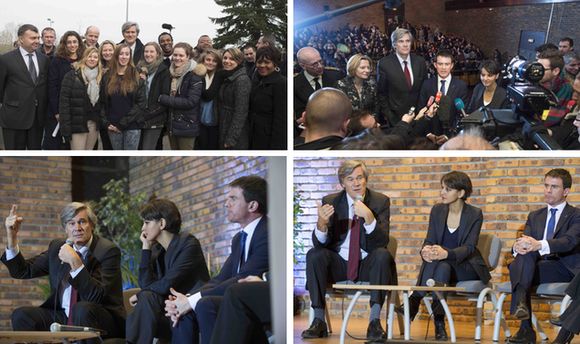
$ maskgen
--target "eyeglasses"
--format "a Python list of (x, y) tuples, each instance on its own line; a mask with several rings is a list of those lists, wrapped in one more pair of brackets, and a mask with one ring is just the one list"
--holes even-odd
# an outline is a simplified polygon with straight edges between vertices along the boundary
[(305, 63), (304, 65), (308, 67), (315, 68), (321, 66), (323, 66), (323, 62), (322, 60), (318, 60), (318, 61), (308, 64)]

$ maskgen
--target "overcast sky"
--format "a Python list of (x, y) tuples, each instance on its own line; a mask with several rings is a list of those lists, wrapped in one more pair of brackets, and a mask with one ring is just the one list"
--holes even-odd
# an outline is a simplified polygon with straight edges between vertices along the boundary
[[(116, 42), (122, 41), (121, 26), (125, 21), (127, 0), (58, 0), (54, 1), (40, 0), (3, 0), (2, 9), (0, 13), (0, 31), (5, 29), (7, 23), (20, 24), (29, 23), (35, 25), (41, 30), (49, 24), (48, 18), (54, 21), (53, 25), (59, 38), (66, 30), (76, 30), (83, 36), (87, 25), (97, 25), (101, 31), (99, 41), (110, 39)], [(157, 40), (157, 36), (163, 31), (160, 24), (169, 23), (175, 27), (172, 33), (175, 43), (182, 41), (188, 42), (195, 46), (199, 36), (206, 33), (212, 37), (216, 36), (216, 27), (208, 18), (222, 16), (220, 7), (212, 0), (129, 0), (129, 21), (139, 22), (140, 30), (139, 37), (143, 43)]]

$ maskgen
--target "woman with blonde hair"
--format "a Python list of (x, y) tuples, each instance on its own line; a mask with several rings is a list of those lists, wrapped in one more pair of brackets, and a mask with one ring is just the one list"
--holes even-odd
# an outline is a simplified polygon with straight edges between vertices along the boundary
[(371, 112), (376, 115), (378, 108), (378, 100), (376, 92), (376, 85), (374, 79), (370, 78), (371, 73), (373, 66), (372, 60), (368, 56), (361, 54), (355, 54), (347, 61), (347, 76), (344, 78), (338, 81), (338, 88), (346, 94), (352, 103), (353, 110), (366, 110)]
[(135, 111), (130, 111), (138, 104), (144, 103), (145, 99), (144, 82), (140, 82), (139, 76), (131, 59), (131, 50), (128, 44), (118, 44), (115, 50), (110, 70), (106, 73), (101, 84), (101, 99), (103, 103), (101, 114), (101, 120), (108, 133), (113, 149), (118, 150), (137, 150), (140, 138), (139, 118), (137, 118)]
[(217, 150), (219, 146), (218, 142), (219, 134), (219, 130), (217, 114), (215, 103), (223, 80), (223, 76), (221, 72), (222, 68), (222, 62), (221, 55), (217, 50), (210, 48), (200, 55), (200, 60), (206, 68), (206, 74), (204, 78), (204, 88), (201, 95), (201, 105), (200, 134), (195, 148), (199, 150)]
[(248, 149), (249, 145), (249, 136), (248, 113), (251, 88), (251, 81), (247, 75), (243, 65), (244, 59), (243, 53), (237, 48), (227, 48), (222, 55), (222, 62), (224, 70), (224, 80), (219, 92), (217, 102), (217, 108), (219, 120), (219, 149)]
[(100, 86), (103, 74), (98, 48), (91, 47), (86, 49), (81, 59), (73, 65), (74, 69), (68, 72), (64, 77), (61, 88), (60, 97), (60, 113), (59, 120), (62, 136), (66, 138), (70, 141), (72, 150), (92, 150), (96, 143), (98, 138), (98, 124), (101, 107), (99, 100), (100, 94)]

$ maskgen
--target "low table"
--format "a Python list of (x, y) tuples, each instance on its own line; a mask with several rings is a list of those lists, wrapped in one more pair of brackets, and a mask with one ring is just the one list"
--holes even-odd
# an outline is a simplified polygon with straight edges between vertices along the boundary
[[(343, 320), (340, 336), (340, 343), (344, 344), (349, 319), (356, 302), (360, 297), (364, 291), (376, 290), (391, 291), (401, 291), (403, 295), (404, 317), (404, 338), (406, 341), (410, 340), (410, 325), (409, 302), (409, 292), (414, 291), (433, 292), (440, 300), (449, 324), (452, 344), (456, 342), (456, 334), (452, 316), (448, 306), (445, 300), (441, 294), (443, 292), (458, 292), (465, 291), (465, 288), (451, 287), (441, 287), (386, 285), (372, 285), (350, 284), (333, 284), (333, 289), (352, 290), (357, 290), (350, 302)], [(387, 339), (392, 339), (392, 329), (394, 313), (394, 306), (393, 297), (389, 297), (388, 302), (387, 335)]]
[(38, 331), (0, 331), (0, 343), (22, 343), (26, 342), (41, 343), (69, 343), (72, 341), (95, 338), (99, 336), (97, 332), (86, 332), (82, 331), (76, 332), (60, 332)]

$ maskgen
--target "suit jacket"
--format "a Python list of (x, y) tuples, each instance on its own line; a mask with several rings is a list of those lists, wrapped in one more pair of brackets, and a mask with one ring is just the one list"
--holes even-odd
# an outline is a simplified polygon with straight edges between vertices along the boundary
[[(483, 282), (488, 283), (491, 278), (488, 267), (477, 248), (483, 217), (481, 209), (468, 204), (464, 204), (461, 215), (460, 223), (458, 228), (459, 234), (458, 242), (459, 246), (456, 248), (448, 250), (448, 260), (454, 260), (458, 265), (463, 264), (470, 264)], [(436, 204), (431, 210), (427, 235), (423, 245), (441, 245), (443, 241), (443, 236), (446, 229), (447, 218), (449, 210), (449, 206), (445, 204)], [(418, 281), (422, 281), (422, 276), (426, 263), (424, 262), (422, 266)]]
[(147, 290), (152, 291), (164, 297), (170, 294), (170, 288), (173, 288), (179, 292), (185, 293), (197, 286), (198, 288), (209, 280), (209, 274), (200, 243), (196, 237), (188, 233), (181, 233), (174, 236), (169, 245), (167, 251), (158, 243), (152, 246), (151, 250), (142, 250), (142, 257), (139, 270), (139, 285), (142, 290)]
[[(299, 118), (305, 110), (308, 100), (311, 94), (314, 93), (314, 90), (306, 78), (303, 71), (294, 77), (294, 110), (295, 118)], [(336, 88), (338, 82), (342, 77), (341, 73), (335, 70), (329, 69), (324, 69), (322, 76), (322, 87), (331, 87)]]
[[(505, 89), (499, 86), (497, 86), (492, 98), (491, 102), (485, 107), (492, 109), (507, 109), (511, 107), (511, 104), (507, 98), (507, 94)], [(485, 86), (481, 83), (476, 85), (469, 103), (466, 107), (465, 111), (469, 114), (477, 110), (481, 107), (484, 106), (483, 101), (483, 97), (485, 90)]]
[[(360, 234), (360, 247), (365, 251), (369, 253), (378, 248), (387, 246), (389, 237), (390, 198), (382, 194), (371, 190), (367, 188), (363, 202), (372, 212), (377, 222), (375, 228), (370, 234), (366, 234), (364, 227), (364, 218), (360, 219), (359, 223), (361, 227)], [(328, 227), (328, 236), (325, 243), (320, 243), (313, 230), (312, 239), (314, 247), (323, 247), (339, 253), (340, 247), (345, 240), (349, 229), (349, 211), (346, 190), (336, 193), (325, 196), (322, 200), (322, 204), (329, 204), (333, 205), (335, 211), (330, 219)]]
[(388, 121), (390, 126), (394, 126), (401, 118), (403, 114), (407, 113), (412, 106), (416, 106), (423, 81), (427, 75), (427, 70), (425, 60), (421, 57), (415, 54), (409, 54), (413, 76), (413, 84), (411, 89), (409, 90), (403, 70), (395, 53), (392, 53), (380, 59), (377, 66), (377, 92), (380, 105), (380, 111), (384, 119)]
[(227, 288), (241, 279), (251, 275), (260, 276), (269, 269), (268, 240), (268, 218), (263, 216), (256, 227), (252, 236), (246, 261), (239, 271), (237, 271), (240, 261), (241, 254), (240, 239), (240, 232), (233, 237), (231, 244), (231, 253), (224, 264), (219, 274), (213, 278), (199, 290), (195, 288), (191, 293), (200, 291), (202, 296), (223, 296)]
[(68, 282), (78, 290), (79, 301), (85, 301), (101, 305), (106, 309), (119, 321), (125, 321), (125, 312), (122, 291), (122, 278), (120, 265), (121, 255), (120, 249), (108, 239), (93, 235), (93, 239), (84, 263), (85, 266), (73, 280), (69, 274), (71, 267), (67, 264), (61, 264), (58, 253), (65, 240), (61, 239), (55, 239), (50, 242), (48, 250), (30, 259), (25, 259), (21, 253), (9, 261), (6, 260), (6, 252), (2, 255), (1, 260), (7, 267), (11, 276), (17, 279), (30, 279), (49, 275), (51, 294), (41, 307), (53, 309), (56, 301), (59, 308), (61, 304), (60, 295), (62, 291), (60, 286), (63, 279), (67, 278)]
[[(460, 112), (456, 110), (454, 103), (455, 99), (460, 98), (466, 105), (468, 102), (468, 89), (465, 82), (456, 77), (452, 77), (444, 97), (443, 95), (439, 104), (440, 106), (435, 117), (439, 119), (443, 125), (443, 127), (454, 128), (459, 117)], [(438, 79), (436, 76), (424, 81), (423, 86), (422, 85), (418, 104), (418, 108), (420, 109), (426, 106), (429, 98), (436, 95), (439, 90), (438, 87)]]
[[(561, 261), (569, 270), (575, 274), (580, 273), (580, 209), (567, 204), (564, 209), (558, 221), (553, 238), (547, 241), (550, 248), (550, 256)], [(542, 240), (547, 218), (547, 207), (529, 213), (524, 232), (524, 234), (532, 237), (537, 240)]]
[(37, 125), (41, 128), (44, 124), (47, 110), (47, 84), (49, 59), (43, 54), (37, 54), (39, 72), (36, 84), (32, 81), (26, 64), (18, 48), (5, 54), (0, 56), (0, 127), (11, 129), (24, 130), (30, 129), (36, 121)]

